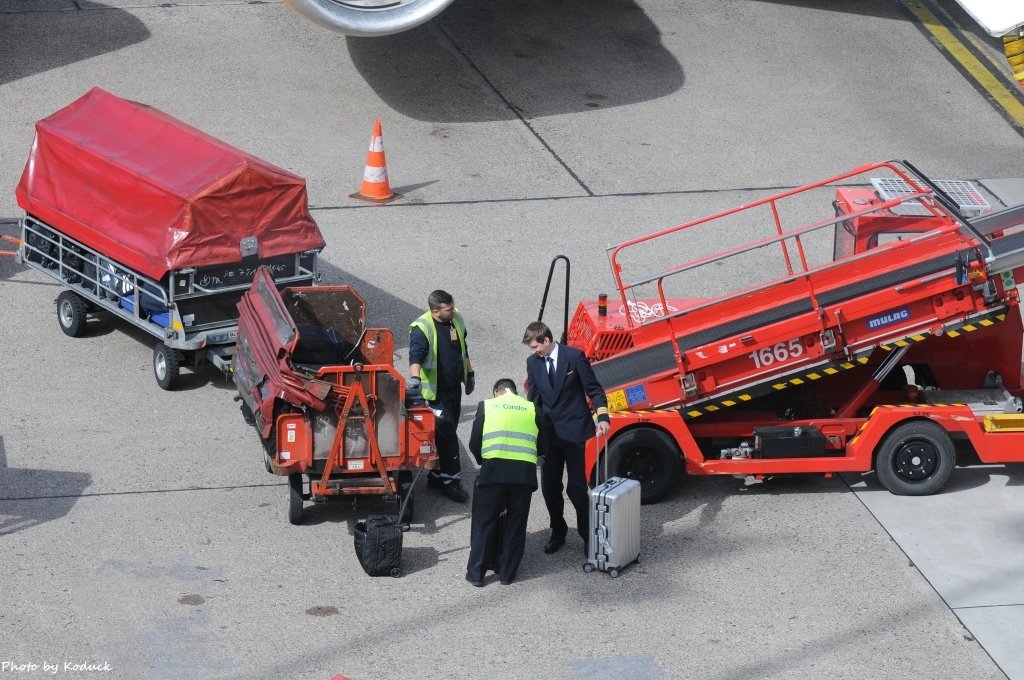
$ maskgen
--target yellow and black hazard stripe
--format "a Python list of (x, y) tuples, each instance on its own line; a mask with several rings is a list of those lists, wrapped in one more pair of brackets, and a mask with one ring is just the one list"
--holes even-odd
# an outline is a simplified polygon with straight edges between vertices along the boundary
[[(967, 333), (989, 327), (1005, 319), (1007, 312), (1007, 307), (1001, 307), (995, 310), (988, 311), (948, 325), (942, 328), (942, 333), (952, 338), (957, 338)], [(914, 343), (922, 341), (934, 334), (930, 332), (922, 332), (888, 343), (879, 344), (883, 350), (888, 351)]]
[[(685, 419), (691, 419), (737, 405), (768, 394), (803, 385), (866, 364), (874, 347), (857, 353), (849, 360), (824, 362), (790, 375), (759, 383), (743, 390), (684, 405), (680, 409)], [(1006, 318), (1007, 307), (999, 307), (998, 309), (987, 311), (943, 327), (942, 332), (952, 338), (959, 337), (966, 333), (988, 327)], [(913, 334), (878, 346), (887, 351), (925, 340), (933, 334), (927, 331)]]
[(680, 409), (685, 419), (691, 419), (748, 402), (756, 398), (822, 379), (835, 374), (861, 366), (867, 362), (871, 353), (871, 348), (848, 360), (822, 362), (785, 376), (781, 376), (752, 385), (745, 389), (714, 397), (705, 401), (687, 404)]

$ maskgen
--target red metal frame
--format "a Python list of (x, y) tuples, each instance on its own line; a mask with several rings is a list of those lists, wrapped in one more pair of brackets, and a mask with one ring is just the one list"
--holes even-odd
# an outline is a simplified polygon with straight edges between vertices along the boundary
[[(617, 371), (608, 370), (621, 384), (605, 384), (612, 413), (609, 441), (637, 426), (659, 429), (677, 443), (687, 473), (762, 475), (805, 472), (824, 473), (870, 471), (878, 445), (892, 428), (911, 419), (927, 419), (966, 436), (983, 462), (1024, 462), (1024, 417), (1020, 431), (986, 432), (985, 419), (966, 407), (909, 404), (906, 396), (879, 393), (879, 381), (872, 377), (886, 352), (911, 345), (906, 362), (945, 361), (965, 374), (958, 389), (981, 388), (985, 367), (998, 371), (1010, 393), (1020, 397), (1022, 328), (1017, 291), (995, 276), (990, 277), (973, 233), (931, 197), (931, 190), (900, 164), (891, 162), (866, 165), (844, 174), (620, 244), (608, 252), (623, 310), (644, 286), (655, 285), (656, 298), (636, 298), (647, 306), (660, 305), (661, 314), (646, 319), (625, 313), (614, 319), (601, 314), (594, 300), (580, 303), (569, 329), (569, 342), (587, 353), (601, 378), (602, 365), (620, 359)], [(623, 280), (622, 254), (628, 249), (757, 208), (769, 208), (775, 235), (688, 261), (630, 283)], [(721, 262), (731, 256), (777, 245), (787, 275), (713, 298), (685, 300), (666, 296), (665, 280), (673, 275)], [(826, 436), (826, 455), (801, 458), (706, 458), (700, 442), (751, 439), (755, 427), (769, 425), (814, 426)], [(766, 393), (810, 391), (809, 383), (820, 380), (835, 408), (825, 416), (782, 420), (771, 408), (754, 409)], [(827, 186), (836, 186), (836, 217), (793, 228), (783, 226), (779, 205), (784, 199)], [(803, 238), (824, 228), (852, 230), (854, 249), (822, 265), (809, 266)], [(907, 183), (913, 194), (884, 201), (870, 190), (839, 185), (885, 170)], [(621, 360), (653, 350), (668, 352), (670, 342), (674, 365), (629, 375)], [(896, 216), (891, 209), (917, 198), (928, 214), (918, 217)], [(586, 450), (588, 472), (596, 462), (595, 439)], [(744, 328), (743, 321), (763, 314), (769, 322)], [(801, 308), (797, 313), (769, 314), (787, 303)], [(952, 345), (950, 339), (977, 328), (983, 331)], [(879, 245), (879, 233), (898, 233), (899, 239)], [(960, 269), (955, 258), (971, 253)], [(944, 375), (948, 384), (962, 379)]]
[[(261, 267), (251, 288), (240, 303), (239, 342), (247, 346), (238, 352), (238, 372), (249, 371), (247, 360), (251, 354), (266, 381), (251, 385), (262, 436), (268, 438), (276, 423), (276, 453), (268, 460), (273, 473), (281, 475), (302, 474), (310, 475), (310, 492), (313, 497), (343, 494), (393, 494), (398, 491), (393, 472), (427, 467), (436, 460), (433, 411), (425, 407), (404, 408), (405, 378), (393, 367), (394, 337), (389, 329), (365, 328), (365, 302), (350, 286), (289, 287), (278, 292), (266, 268)], [(344, 292), (352, 312), (339, 321), (357, 329), (352, 336), (359, 335), (359, 354), (367, 363), (323, 365), (313, 375), (292, 365), (292, 356), (301, 340), (295, 321), (284, 303), (285, 297), (307, 303), (323, 293)], [(314, 458), (315, 435), (310, 418), (327, 410), (339, 414), (326, 459)], [(397, 450), (381, 451), (377, 420), (378, 413), (391, 413), (397, 427)], [(368, 455), (345, 455), (345, 426), (358, 421), (368, 447)], [(290, 407), (283, 413), (276, 412), (282, 402)], [(336, 483), (346, 477), (345, 485)]]

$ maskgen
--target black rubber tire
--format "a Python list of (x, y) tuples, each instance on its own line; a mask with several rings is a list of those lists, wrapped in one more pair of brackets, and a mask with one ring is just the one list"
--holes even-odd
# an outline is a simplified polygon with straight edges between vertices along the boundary
[(165, 390), (171, 390), (176, 386), (180, 373), (180, 368), (182, 361), (182, 354), (177, 350), (169, 348), (162, 342), (155, 345), (153, 353), (153, 364), (154, 376), (158, 385)]
[[(681, 461), (679, 450), (670, 437), (660, 430), (647, 427), (637, 427), (624, 432), (611, 441), (608, 447), (608, 465), (609, 475), (639, 480), (641, 484), (641, 503), (646, 504), (660, 501), (673, 487), (679, 477)], [(603, 477), (603, 463), (599, 459), (600, 473)]]
[(934, 494), (945, 485), (955, 466), (956, 458), (955, 447), (949, 434), (939, 425), (929, 421), (912, 421), (894, 428), (882, 441), (877, 449), (876, 462), (876, 473), (882, 486), (895, 495), (920, 496)]
[(293, 525), (298, 525), (302, 524), (304, 518), (303, 501), (303, 480), (301, 474), (293, 474), (288, 477), (289, 484), (288, 511), (288, 522)]
[(63, 291), (56, 300), (58, 322), (62, 331), (69, 337), (79, 337), (85, 329), (88, 312), (88, 303), (79, 295), (71, 291)]

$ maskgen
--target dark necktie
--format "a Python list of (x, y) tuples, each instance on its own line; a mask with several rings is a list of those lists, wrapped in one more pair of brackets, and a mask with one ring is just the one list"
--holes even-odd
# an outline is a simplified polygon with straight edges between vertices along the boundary
[(549, 383), (553, 388), (554, 384), (554, 361), (550, 356), (546, 358), (547, 364), (547, 371)]

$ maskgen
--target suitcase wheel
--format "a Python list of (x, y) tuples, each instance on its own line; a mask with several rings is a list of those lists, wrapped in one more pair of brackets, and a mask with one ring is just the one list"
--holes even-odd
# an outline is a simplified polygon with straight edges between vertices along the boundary
[(390, 572), (390, 575), (395, 578), (399, 578), (401, 575), (400, 569), (396, 567), (397, 568), (393, 568)]
[(616, 568), (612, 568), (608, 570), (608, 574), (609, 574), (611, 578), (616, 578), (618, 577), (620, 573), (618, 569)]
[(584, 564), (582, 568), (585, 573), (591, 573), (594, 571), (595, 567), (592, 563), (588, 562)]

